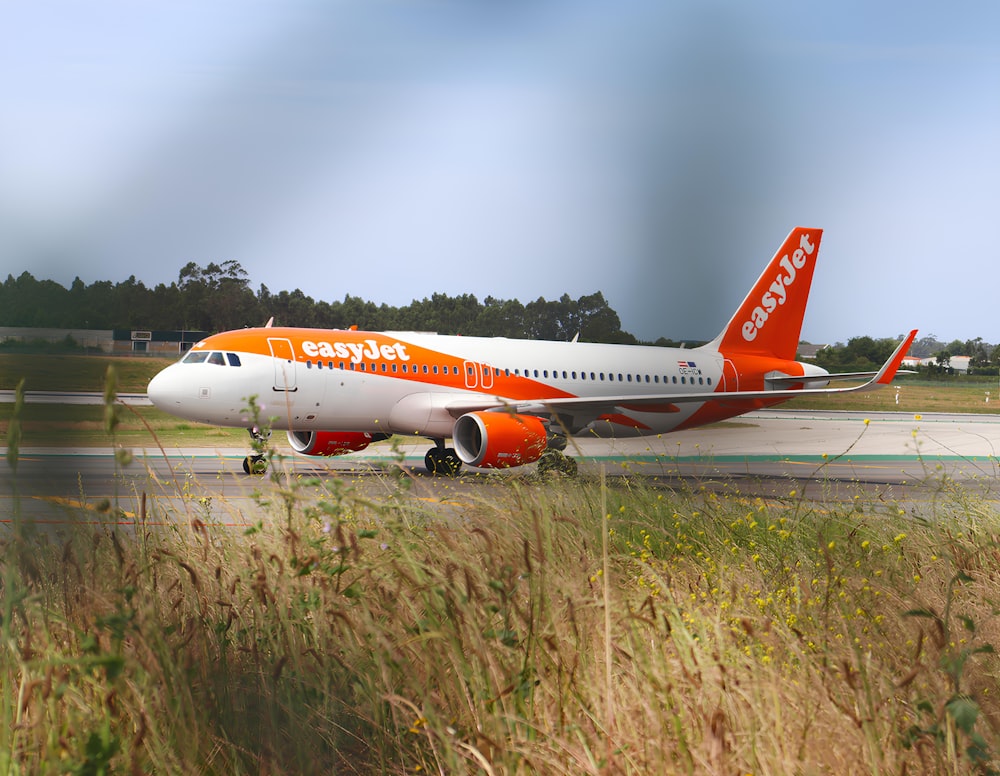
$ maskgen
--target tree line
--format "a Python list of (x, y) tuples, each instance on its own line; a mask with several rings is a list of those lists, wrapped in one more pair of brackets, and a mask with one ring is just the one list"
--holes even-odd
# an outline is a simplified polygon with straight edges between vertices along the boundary
[[(992, 345), (979, 338), (964, 341), (956, 340), (946, 343), (939, 340), (932, 334), (915, 339), (908, 354), (921, 359), (934, 359), (933, 363), (920, 369), (931, 374), (950, 374), (954, 372), (951, 362), (953, 356), (969, 356), (969, 374), (996, 375), (1000, 372), (1000, 345)], [(856, 371), (867, 371), (876, 369), (884, 363), (903, 339), (903, 334), (895, 338), (876, 339), (869, 336), (861, 336), (850, 339), (846, 344), (839, 343), (823, 348), (817, 352), (814, 361), (831, 372)]]
[[(677, 346), (682, 343), (664, 338), (645, 344), (621, 328), (620, 318), (600, 292), (573, 299), (566, 293), (556, 300), (539, 299), (526, 303), (489, 297), (480, 302), (472, 293), (452, 297), (437, 293), (402, 307), (377, 304), (349, 294), (339, 301), (316, 300), (298, 289), (273, 293), (263, 283), (256, 292), (251, 289), (249, 276), (237, 260), (202, 267), (193, 262), (184, 265), (175, 282), (148, 287), (133, 276), (122, 282), (98, 281), (86, 286), (77, 276), (68, 289), (52, 280), (39, 280), (26, 271), (16, 278), (10, 274), (0, 288), (0, 326), (65, 328), (220, 331), (264, 324), (271, 316), (279, 324), (321, 328), (346, 328), (354, 326), (364, 330), (417, 330), (451, 334), (568, 341), (576, 337), (589, 342)], [(902, 339), (902, 335), (895, 338), (858, 337), (820, 349), (814, 360), (829, 371), (868, 371), (880, 367)], [(952, 356), (969, 356), (971, 373), (997, 374), (1000, 363), (1000, 348), (979, 339), (944, 343), (929, 334), (915, 341), (909, 353), (920, 358), (936, 357), (937, 366), (928, 371), (948, 372)]]
[[(256, 292), (251, 289), (248, 274), (236, 260), (202, 267), (192, 262), (181, 268), (177, 281), (149, 288), (133, 275), (123, 282), (98, 281), (86, 286), (77, 276), (68, 289), (55, 281), (35, 279), (28, 271), (15, 278), (10, 274), (0, 288), (0, 326), (113, 329), (222, 331), (263, 324), (272, 316), (278, 325), (326, 328), (346, 328), (354, 326), (364, 330), (416, 330), (452, 334), (569, 341), (577, 336), (583, 341), (634, 344), (639, 340), (621, 328), (620, 318), (600, 292), (573, 299), (567, 294), (556, 300), (539, 299), (526, 303), (489, 297), (481, 302), (472, 294), (453, 296), (438, 293), (400, 308), (371, 302), (348, 294), (340, 301), (315, 300), (298, 289), (273, 293), (263, 283)], [(655, 344), (676, 344), (664, 339)]]

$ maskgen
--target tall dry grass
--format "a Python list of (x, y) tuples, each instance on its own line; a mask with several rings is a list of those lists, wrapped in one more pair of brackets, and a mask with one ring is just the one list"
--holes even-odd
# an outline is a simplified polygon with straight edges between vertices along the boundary
[[(994, 505), (957, 493), (920, 518), (891, 503), (818, 504), (791, 493), (774, 500), (653, 489), (638, 477), (609, 484), (591, 480), (510, 481), (505, 488), (468, 487), (444, 504), (411, 499), (406, 478), (385, 474), (386, 496), (374, 504), (337, 475), (299, 479), (276, 459), (273, 479), (249, 514), (226, 515), (227, 504), (199, 502), (196, 491), (129, 496), (107, 505), (108, 525), (81, 522), (62, 531), (41, 531), (15, 517), (1, 551), (0, 773), (681, 774), (785, 774), (988, 773), (997, 766), (999, 710), (997, 664), (1000, 545)], [(113, 524), (114, 510), (124, 507), (138, 514), (133, 530)], [(222, 528), (237, 518), (251, 529)]]

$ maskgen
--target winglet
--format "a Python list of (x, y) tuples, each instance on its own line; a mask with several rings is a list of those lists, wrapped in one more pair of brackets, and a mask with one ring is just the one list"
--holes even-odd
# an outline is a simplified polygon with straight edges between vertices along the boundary
[(912, 330), (909, 334), (900, 344), (875, 376), (872, 382), (882, 385), (887, 385), (893, 380), (897, 373), (916, 336), (918, 330)]

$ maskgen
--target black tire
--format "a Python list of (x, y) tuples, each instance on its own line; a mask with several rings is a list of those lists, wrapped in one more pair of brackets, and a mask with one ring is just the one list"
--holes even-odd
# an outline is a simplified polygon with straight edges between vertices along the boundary
[(243, 469), (246, 474), (252, 474), (261, 475), (265, 473), (267, 469), (267, 463), (263, 455), (246, 456), (243, 460)]
[(570, 477), (575, 477), (578, 472), (578, 465), (575, 459), (565, 455), (557, 450), (548, 449), (541, 457), (538, 462), (537, 469), (538, 473), (542, 475), (558, 474)]
[(425, 455), (425, 467), (431, 475), (456, 476), (461, 468), (462, 462), (458, 457), (456, 451), (452, 448), (443, 449), (435, 447), (429, 450)]
[(453, 477), (458, 475), (462, 467), (463, 463), (457, 454), (454, 448), (447, 448), (444, 452), (443, 461), (445, 470), (443, 473)]
[(547, 445), (548, 449), (561, 452), (565, 450), (568, 444), (568, 439), (565, 435), (559, 434), (549, 438)]

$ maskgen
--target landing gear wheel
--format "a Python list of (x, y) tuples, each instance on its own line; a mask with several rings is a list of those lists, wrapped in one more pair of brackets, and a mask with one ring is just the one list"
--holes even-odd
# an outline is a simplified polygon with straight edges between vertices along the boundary
[(429, 473), (435, 475), (439, 474), (447, 476), (456, 476), (459, 472), (462, 466), (462, 462), (453, 448), (441, 448), (435, 447), (428, 450), (425, 456), (425, 467)]
[(263, 455), (259, 455), (246, 456), (243, 460), (243, 469), (246, 474), (264, 474), (267, 469), (267, 463)]
[(537, 470), (540, 475), (549, 475), (555, 473), (570, 477), (576, 477), (578, 470), (578, 465), (576, 460), (567, 456), (558, 450), (550, 448), (544, 452), (538, 461)]
[(549, 437), (547, 444), (547, 448), (553, 450), (561, 452), (565, 450), (568, 444), (568, 439), (565, 435), (559, 434)]
[(251, 439), (251, 450), (259, 451), (245, 457), (243, 461), (243, 469), (246, 474), (254, 474), (258, 475), (266, 473), (267, 467), (267, 461), (263, 453), (267, 448), (267, 443), (271, 434), (270, 430), (262, 430), (254, 426), (247, 429)]

